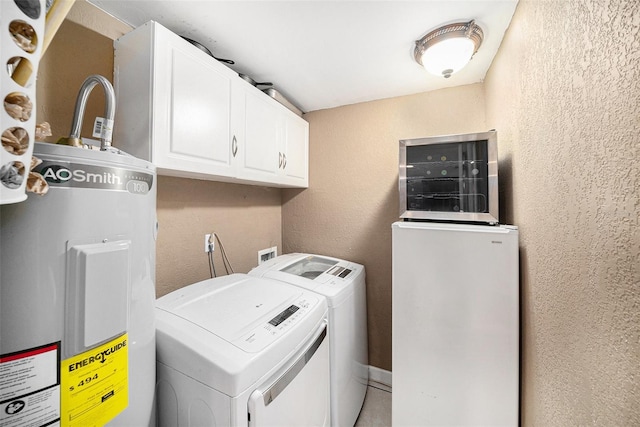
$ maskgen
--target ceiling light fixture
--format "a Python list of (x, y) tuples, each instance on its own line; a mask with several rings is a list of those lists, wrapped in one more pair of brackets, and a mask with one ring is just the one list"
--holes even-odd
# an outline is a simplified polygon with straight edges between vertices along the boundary
[(432, 31), (417, 41), (414, 52), (415, 60), (432, 74), (447, 78), (464, 67), (477, 51), (483, 40), (483, 30), (472, 20), (468, 22), (455, 23), (443, 26)]

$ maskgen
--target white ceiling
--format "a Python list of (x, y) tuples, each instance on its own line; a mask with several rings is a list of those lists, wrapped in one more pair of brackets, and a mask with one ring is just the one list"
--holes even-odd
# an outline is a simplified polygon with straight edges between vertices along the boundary
[[(231, 68), (261, 82), (270, 81), (278, 91), (305, 112), (379, 99), (412, 94), (482, 81), (500, 44), (517, 4), (517, 0), (431, 0), (341, 1), (337, 0), (305, 1), (236, 0), (232, 1), (146, 0), (88, 0), (98, 7), (134, 27), (151, 20), (158, 22), (176, 33), (198, 41), (211, 50), (215, 57), (235, 60)], [(413, 58), (414, 42), (438, 26), (449, 23), (467, 21), (473, 19), (485, 31), (483, 44), (469, 65), (448, 79), (429, 75)]]

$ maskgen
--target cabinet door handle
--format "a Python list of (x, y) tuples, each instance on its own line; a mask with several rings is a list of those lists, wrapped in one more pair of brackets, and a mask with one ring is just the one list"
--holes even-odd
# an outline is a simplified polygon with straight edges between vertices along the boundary
[(279, 169), (282, 168), (283, 162), (283, 156), (282, 152), (279, 152), (279, 165), (278, 167)]
[(236, 157), (237, 151), (238, 149), (237, 144), (237, 140), (235, 134), (232, 139), (232, 153), (233, 157)]
[(287, 163), (286, 154), (283, 153), (282, 155), (283, 157), (283, 164), (282, 169), (284, 170), (286, 167)]

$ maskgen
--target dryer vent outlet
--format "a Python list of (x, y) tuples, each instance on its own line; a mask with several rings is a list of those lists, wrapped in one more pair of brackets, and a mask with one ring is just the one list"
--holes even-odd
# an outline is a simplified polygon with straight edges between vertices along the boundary
[(258, 265), (259, 265), (277, 256), (277, 246), (276, 246), (269, 248), (258, 251)]

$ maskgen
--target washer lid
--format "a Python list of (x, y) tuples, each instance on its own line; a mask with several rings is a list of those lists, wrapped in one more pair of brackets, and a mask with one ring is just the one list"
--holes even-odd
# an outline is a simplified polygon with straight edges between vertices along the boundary
[(240, 274), (234, 274), (196, 283), (159, 298), (156, 302), (156, 355), (157, 361), (230, 396), (237, 396), (277, 366), (285, 363), (327, 317), (327, 304), (324, 297), (282, 282)]
[(282, 311), (287, 309), (302, 295), (302, 290), (279, 282), (261, 279), (238, 274), (232, 282), (215, 279), (189, 286), (159, 299), (156, 306), (197, 326), (210, 332), (231, 343), (236, 341), (248, 332), (260, 325), (267, 324)]

